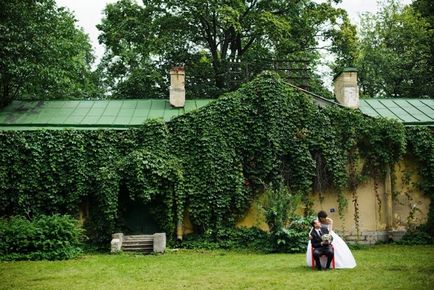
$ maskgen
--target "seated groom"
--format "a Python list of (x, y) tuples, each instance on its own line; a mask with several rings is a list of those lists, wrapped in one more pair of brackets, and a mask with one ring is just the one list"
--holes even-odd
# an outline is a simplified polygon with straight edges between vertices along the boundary
[(327, 256), (327, 262), (326, 269), (330, 269), (330, 265), (332, 260), (334, 256), (334, 252), (332, 247), (330, 243), (321, 239), (324, 234), (328, 234), (328, 228), (322, 228), (320, 223), (317, 219), (310, 222), (313, 228), (310, 233), (311, 237), (312, 237), (311, 242), (314, 249), (313, 253), (312, 253), (315, 260), (317, 271), (322, 269), (320, 261), (320, 256), (324, 255)]

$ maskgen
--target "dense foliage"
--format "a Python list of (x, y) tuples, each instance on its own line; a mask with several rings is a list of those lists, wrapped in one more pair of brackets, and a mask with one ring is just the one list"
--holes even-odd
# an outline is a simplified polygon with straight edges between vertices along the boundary
[(0, 219), (0, 260), (60, 260), (73, 258), (79, 255), (82, 251), (83, 231), (78, 225), (78, 221), (68, 216), (62, 216), (60, 215), (46, 216), (41, 215), (31, 221), (22, 217), (12, 217), (8, 219)]
[(406, 232), (402, 239), (396, 242), (398, 244), (414, 246), (415, 245), (419, 245), (434, 244), (434, 237), (433, 235), (428, 233), (425, 225), (424, 225), (415, 229), (411, 229)]
[[(64, 213), (77, 214), (78, 206), (89, 205), (89, 216), (86, 221), (89, 236), (95, 240), (104, 240), (118, 228), (120, 195), (144, 204), (149, 204), (162, 229), (173, 234), (176, 223), (187, 213), (197, 233), (216, 234), (221, 228), (232, 227), (251, 205), (254, 198), (263, 191), (268, 184), (276, 185), (283, 180), (291, 194), (302, 197), (308, 214), (311, 210), (308, 196), (313, 188), (322, 195), (328, 188), (337, 193), (341, 211), (346, 204), (342, 194), (343, 189), (359, 180), (358, 175), (382, 176), (385, 165), (397, 162), (405, 151), (405, 130), (401, 123), (390, 120), (367, 118), (357, 111), (341, 108), (318, 109), (309, 96), (293, 89), (275, 74), (266, 73), (234, 92), (215, 100), (205, 107), (178, 117), (169, 122), (149, 121), (140, 129), (122, 130), (94, 130), (0, 131), (0, 214), (4, 216), (20, 214), (32, 217), (41, 214)], [(365, 159), (362, 172), (347, 171), (347, 164)]]
[(270, 239), (269, 248), (271, 248), (271, 251), (277, 252), (294, 253), (301, 253), (306, 251), (306, 240), (307, 242), (306, 234), (311, 228), (311, 221), (315, 218), (312, 216), (302, 217), (293, 215), (289, 220), (289, 223), (283, 227), (270, 233)]
[(407, 128), (408, 152), (413, 155), (418, 163), (418, 173), (421, 178), (419, 182), (420, 189), (427, 195), (429, 196), (431, 200), (427, 223), (423, 229), (429, 233), (430, 235), (434, 237), (434, 136), (431, 130), (426, 127), (411, 127)]
[(327, 39), (335, 29), (334, 25), (345, 15), (345, 11), (333, 7), (339, 0), (318, 1), (256, 0), (209, 1), (199, 0), (178, 1), (174, 0), (143, 0), (141, 4), (131, 0), (122, 0), (106, 6), (102, 22), (98, 27), (101, 32), (99, 39), (107, 48), (100, 66), (104, 76), (104, 82), (114, 98), (135, 98), (164, 97), (166, 93), (168, 71), (172, 65), (185, 65), (188, 78), (186, 92), (190, 98), (216, 97), (223, 91), (230, 89), (251, 76), (271, 66), (274, 60), (282, 61), (279, 66), (293, 69), (312, 68), (318, 63), (318, 39)]
[(356, 32), (356, 27), (346, 21), (334, 38), (334, 49), (338, 57), (334, 70), (339, 70), (347, 66), (353, 66), (358, 68), (361, 91), (365, 97), (410, 98), (434, 98), (434, 49), (434, 27), (432, 21), (432, 1), (415, 1), (414, 5), (401, 6), (397, 0), (383, 1), (378, 12), (374, 14), (368, 13), (361, 16), (361, 23)]
[(72, 98), (87, 98), (98, 94), (96, 77), (91, 71), (90, 65), (93, 61), (92, 49), (87, 36), (84, 32), (76, 27), (74, 16), (63, 8), (57, 8), (54, 0), (11, 0), (0, 2), (0, 108), (8, 104), (11, 100), (19, 98), (35, 99)]
[[(42, 214), (65, 213), (76, 214), (79, 206), (93, 205), (88, 222), (88, 230), (91, 237), (98, 240), (107, 238), (107, 233), (113, 232), (118, 210), (119, 186), (119, 160), (136, 150), (148, 149), (152, 151), (164, 150), (164, 145), (167, 138), (167, 128), (163, 122), (151, 121), (138, 130), (116, 131), (105, 130), (93, 131), (81, 131), (63, 130), (59, 131), (7, 132), (0, 132), (1, 154), (0, 177), (0, 209), (1, 215), (23, 215), (29, 218)], [(133, 158), (126, 158), (124, 163), (126, 168)]]
[(173, 246), (190, 249), (248, 249), (257, 251), (272, 252), (297, 253), (301, 253), (306, 251), (306, 237), (311, 227), (310, 223), (314, 216), (303, 217), (292, 215), (288, 220), (287, 224), (280, 228), (277, 228), (269, 232), (260, 229), (255, 227), (247, 228), (222, 228), (214, 232), (208, 231), (202, 234), (188, 234), (182, 242), (174, 242)]
[(244, 228), (224, 228), (220, 229), (214, 233), (208, 232), (201, 234), (190, 234), (185, 237), (182, 242), (177, 241), (173, 243), (173, 246), (181, 248), (192, 249), (206, 249), (210, 250), (217, 249), (246, 249), (258, 251), (272, 251), (272, 245), (270, 242), (270, 237), (269, 233), (255, 227), (248, 228), (242, 227)]

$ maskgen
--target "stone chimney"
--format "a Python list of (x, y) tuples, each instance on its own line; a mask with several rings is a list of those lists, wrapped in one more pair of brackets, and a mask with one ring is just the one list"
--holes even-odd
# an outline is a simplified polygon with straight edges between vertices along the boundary
[(340, 73), (333, 79), (334, 85), (334, 95), (338, 102), (344, 106), (355, 109), (359, 108), (359, 90), (357, 82), (357, 69), (353, 68), (344, 68), (341, 73)]
[(185, 103), (185, 72), (184, 67), (173, 67), (170, 71), (170, 104), (174, 107), (184, 107)]

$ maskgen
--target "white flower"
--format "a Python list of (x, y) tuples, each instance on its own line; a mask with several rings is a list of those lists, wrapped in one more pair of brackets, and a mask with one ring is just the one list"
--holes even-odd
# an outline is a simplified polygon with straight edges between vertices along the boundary
[(326, 241), (330, 243), (332, 242), (333, 238), (331, 234), (325, 234), (321, 237), (322, 239), (322, 241)]

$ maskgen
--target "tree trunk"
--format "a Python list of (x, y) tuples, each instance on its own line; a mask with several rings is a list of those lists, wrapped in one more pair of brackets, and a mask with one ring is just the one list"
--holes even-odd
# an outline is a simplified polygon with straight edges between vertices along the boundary
[(215, 81), (216, 86), (221, 89), (225, 88), (225, 72), (223, 68), (222, 62), (217, 60), (213, 60), (213, 65)]
[(0, 101), (0, 108), (4, 108), (6, 106), (12, 101), (13, 97), (11, 93), (10, 87), (10, 83), (7, 79), (3, 79), (2, 82), (2, 93)]

